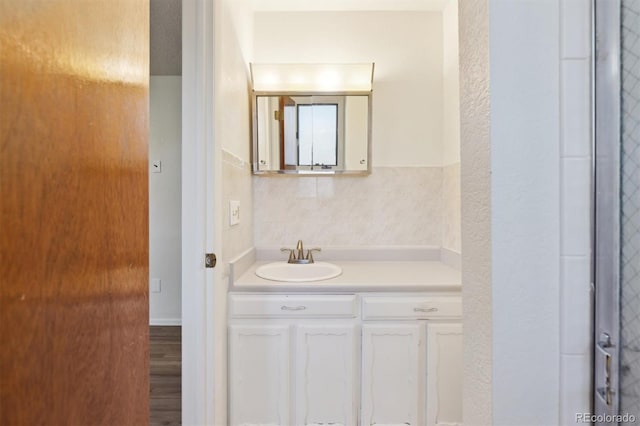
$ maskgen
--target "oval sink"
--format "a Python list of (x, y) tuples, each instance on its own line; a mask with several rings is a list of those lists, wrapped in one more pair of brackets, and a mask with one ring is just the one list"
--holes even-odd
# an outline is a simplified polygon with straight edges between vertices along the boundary
[(257, 276), (268, 280), (288, 282), (308, 282), (326, 280), (339, 276), (342, 272), (342, 267), (326, 262), (317, 262), (309, 264), (290, 264), (286, 262), (274, 262), (258, 267), (255, 272)]

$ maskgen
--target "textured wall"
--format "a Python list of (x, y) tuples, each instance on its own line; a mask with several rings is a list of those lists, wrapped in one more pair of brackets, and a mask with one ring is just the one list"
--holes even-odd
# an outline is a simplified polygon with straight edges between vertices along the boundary
[(489, 0), (475, 0), (459, 2), (460, 84), (461, 140), (462, 248), (464, 255), (462, 259), (464, 347), (463, 423), (468, 426), (492, 424), (492, 311), (491, 286), (491, 221), (490, 142), (489, 119), (490, 110), (489, 95)]

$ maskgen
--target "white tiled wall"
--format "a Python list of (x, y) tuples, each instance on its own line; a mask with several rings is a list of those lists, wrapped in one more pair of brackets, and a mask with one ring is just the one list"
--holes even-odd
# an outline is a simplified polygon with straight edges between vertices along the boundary
[(375, 167), (371, 175), (364, 177), (308, 177), (304, 178), (272, 177), (253, 177), (254, 205), (254, 235), (256, 247), (292, 246), (301, 238), (307, 245), (330, 246), (387, 245), (442, 245), (443, 199), (443, 172), (441, 167)]
[(561, 162), (561, 271), (561, 351), (560, 356), (561, 376), (560, 425), (575, 425), (576, 413), (591, 412), (591, 324), (592, 296), (590, 287), (591, 275), (591, 177), (592, 171), (591, 160), (591, 13), (591, 0), (562, 0), (561, 5)]

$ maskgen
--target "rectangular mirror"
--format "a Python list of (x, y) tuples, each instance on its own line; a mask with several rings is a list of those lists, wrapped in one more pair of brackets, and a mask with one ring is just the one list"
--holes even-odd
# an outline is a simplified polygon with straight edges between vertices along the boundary
[(266, 95), (253, 94), (253, 174), (368, 174), (370, 170), (371, 95), (333, 95), (277, 94), (270, 93)]

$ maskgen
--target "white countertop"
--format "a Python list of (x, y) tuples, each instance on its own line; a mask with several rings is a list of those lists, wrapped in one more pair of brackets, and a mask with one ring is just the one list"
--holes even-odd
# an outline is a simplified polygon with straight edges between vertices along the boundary
[(424, 292), (459, 292), (461, 288), (461, 275), (459, 271), (439, 261), (330, 261), (342, 267), (342, 275), (328, 280), (312, 282), (281, 282), (266, 280), (255, 275), (255, 270), (260, 266), (271, 262), (259, 261), (250, 266), (247, 270), (230, 285), (229, 291), (286, 292), (392, 292), (401, 291)]

